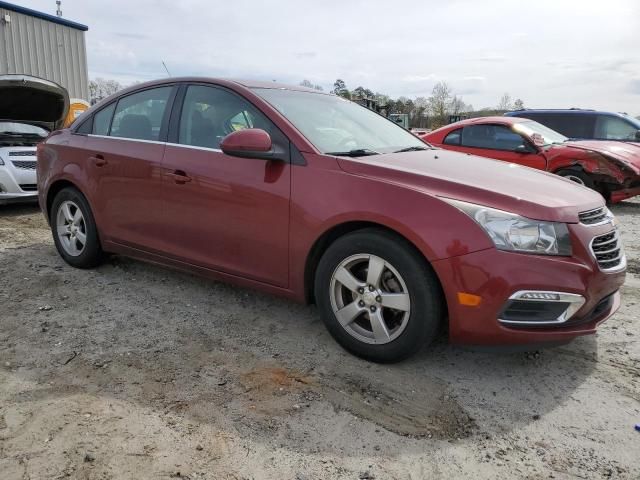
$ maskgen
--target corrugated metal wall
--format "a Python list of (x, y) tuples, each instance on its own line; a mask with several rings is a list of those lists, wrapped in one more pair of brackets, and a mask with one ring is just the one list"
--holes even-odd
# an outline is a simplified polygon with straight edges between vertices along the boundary
[[(88, 75), (85, 40), (83, 31), (13, 11), (0, 8), (0, 74), (24, 74), (39, 77), (58, 83), (67, 89), (70, 97), (89, 100)], [(3, 22), (5, 14), (10, 14), (10, 23)]]

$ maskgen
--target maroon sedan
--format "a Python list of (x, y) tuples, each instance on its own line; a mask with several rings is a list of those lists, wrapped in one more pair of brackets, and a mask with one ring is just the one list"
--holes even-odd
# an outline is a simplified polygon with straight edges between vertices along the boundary
[(626, 262), (616, 226), (600, 195), (560, 178), (518, 166), (431, 148), (407, 131), (370, 110), (336, 96), (298, 87), (212, 79), (180, 78), (137, 85), (95, 105), (68, 129), (53, 133), (38, 149), (39, 197), (60, 255), (72, 266), (83, 268), (98, 266), (107, 252), (128, 255), (316, 304), (329, 331), (341, 345), (357, 355), (376, 361), (395, 361), (407, 356), (431, 341), (446, 323), (451, 341), (472, 344), (503, 344), (556, 343), (594, 332), (619, 307), (619, 288), (624, 282)]
[(443, 148), (506, 161), (554, 173), (597, 191), (609, 201), (614, 203), (640, 194), (640, 144), (611, 141), (573, 141), (541, 124), (529, 119), (514, 117), (482, 117), (462, 121), (444, 127), (420, 137), (431, 144)]

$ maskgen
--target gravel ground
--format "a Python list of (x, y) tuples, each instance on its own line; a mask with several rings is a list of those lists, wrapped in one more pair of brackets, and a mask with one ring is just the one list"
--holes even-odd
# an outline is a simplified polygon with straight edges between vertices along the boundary
[(41, 213), (33, 207), (0, 206), (0, 478), (5, 479), (285, 479), (564, 478), (640, 478), (640, 433), (633, 430), (640, 421), (640, 276), (640, 202), (626, 202), (614, 208), (621, 224), (630, 262), (621, 310), (593, 337), (581, 338), (566, 346), (529, 353), (486, 353), (451, 346), (443, 339), (406, 362), (390, 366), (367, 363), (342, 351), (327, 333), (313, 308), (117, 256), (93, 272), (72, 269), (58, 257)]

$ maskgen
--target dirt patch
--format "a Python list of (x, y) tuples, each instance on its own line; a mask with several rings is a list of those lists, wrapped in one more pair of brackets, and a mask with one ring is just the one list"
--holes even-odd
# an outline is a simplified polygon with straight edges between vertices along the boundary
[(1, 209), (0, 216), (0, 470), (3, 479), (139, 479), (186, 478), (193, 479), (374, 478), (381, 479), (428, 478), (640, 478), (640, 442), (632, 426), (640, 420), (640, 281), (634, 274), (639, 264), (640, 201), (615, 205), (631, 265), (620, 312), (601, 327), (598, 336), (582, 338), (560, 348), (542, 350), (536, 354), (476, 352), (447, 345), (444, 338), (409, 361), (392, 366), (367, 363), (344, 352), (327, 333), (314, 308), (116, 256), (96, 270), (70, 269), (56, 253), (42, 214), (32, 209)]

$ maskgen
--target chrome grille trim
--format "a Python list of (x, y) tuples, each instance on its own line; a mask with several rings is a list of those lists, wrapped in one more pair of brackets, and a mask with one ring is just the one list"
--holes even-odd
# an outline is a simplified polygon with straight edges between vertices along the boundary
[(8, 152), (8, 156), (21, 157), (36, 156), (36, 151), (34, 150), (27, 150), (23, 151), (12, 151)]
[(626, 258), (618, 230), (617, 229), (607, 233), (594, 237), (590, 243), (590, 250), (596, 261), (601, 271), (608, 272), (617, 272), (626, 268)]
[(599, 225), (607, 222), (610, 220), (610, 216), (606, 207), (601, 207), (599, 208), (583, 212), (578, 213), (580, 223), (591, 226)]
[(15, 160), (11, 163), (17, 168), (22, 169), (35, 170), (36, 168), (37, 163), (35, 160), (29, 161), (19, 161)]

